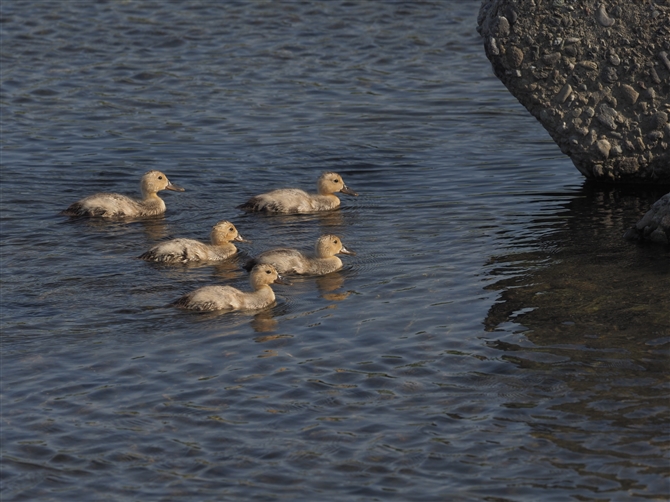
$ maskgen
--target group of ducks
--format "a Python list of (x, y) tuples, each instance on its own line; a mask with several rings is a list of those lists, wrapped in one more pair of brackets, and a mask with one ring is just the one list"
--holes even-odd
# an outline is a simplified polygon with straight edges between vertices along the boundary
[[(248, 261), (243, 267), (250, 272), (251, 292), (244, 292), (230, 286), (205, 286), (186, 294), (172, 304), (177, 307), (195, 311), (236, 310), (254, 310), (270, 306), (276, 299), (270, 284), (286, 284), (280, 274), (324, 275), (342, 268), (342, 262), (338, 254), (355, 255), (347, 249), (339, 237), (334, 235), (322, 235), (316, 242), (314, 253), (310, 255), (293, 248), (277, 248), (266, 251)], [(144, 174), (140, 184), (143, 199), (139, 200), (123, 195), (112, 193), (97, 193), (72, 204), (62, 214), (75, 217), (134, 218), (161, 215), (166, 211), (165, 203), (157, 194), (164, 189), (183, 193), (184, 189), (171, 183), (165, 174), (155, 169)], [(340, 200), (334, 193), (341, 193), (357, 196), (356, 192), (348, 188), (339, 174), (332, 172), (325, 172), (318, 178), (316, 195), (294, 188), (277, 189), (253, 197), (237, 208), (250, 212), (261, 212), (281, 214), (308, 213), (331, 210), (340, 206)], [(224, 220), (215, 224), (210, 235), (210, 244), (187, 238), (178, 238), (160, 243), (139, 257), (145, 260), (170, 264), (194, 262), (214, 262), (228, 259), (238, 252), (233, 242), (246, 242), (231, 222)]]

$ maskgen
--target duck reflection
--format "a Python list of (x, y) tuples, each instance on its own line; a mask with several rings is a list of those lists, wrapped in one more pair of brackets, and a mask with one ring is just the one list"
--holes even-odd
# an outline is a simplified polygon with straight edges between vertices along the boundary
[(168, 237), (168, 226), (164, 217), (155, 217), (153, 218), (144, 218), (138, 221), (142, 227), (147, 238), (151, 241), (157, 241), (162, 240)]
[(316, 278), (316, 284), (321, 297), (330, 301), (341, 301), (347, 298), (351, 293), (351, 291), (335, 292), (343, 287), (345, 282), (345, 276), (339, 271), (325, 275)]
[(70, 224), (83, 224), (88, 228), (97, 231), (104, 232), (104, 234), (112, 236), (118, 236), (136, 232), (136, 225), (140, 226), (150, 242), (157, 241), (167, 238), (169, 234), (169, 230), (168, 225), (163, 215), (150, 217), (130, 218), (116, 220), (112, 220), (100, 218), (71, 218), (66, 222)]
[[(268, 224), (273, 228), (282, 230), (291, 229), (297, 225), (310, 224), (315, 223), (321, 226), (324, 232), (331, 232), (335, 233), (345, 227), (345, 218), (341, 209), (327, 211), (303, 214), (280, 214), (248, 213), (240, 216), (238, 220), (249, 222), (256, 220), (262, 220), (263, 225)], [(248, 222), (247, 226), (253, 226)]]
[(271, 308), (258, 313), (254, 315), (250, 323), (251, 327), (258, 333), (265, 333), (272, 332), (276, 330), (279, 323), (275, 318), (275, 314)]

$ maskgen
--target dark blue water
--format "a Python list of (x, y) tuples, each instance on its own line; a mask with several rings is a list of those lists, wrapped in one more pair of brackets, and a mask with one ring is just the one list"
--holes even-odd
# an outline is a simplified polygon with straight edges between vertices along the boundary
[[(662, 500), (668, 498), (668, 349), (670, 342), (670, 262), (667, 249), (624, 242), (621, 236), (667, 188), (629, 189), (588, 185), (535, 121), (494, 78), (475, 29), (479, 1), (401, 2), (130, 2), (25, 1), (0, 3), (2, 304), (1, 499), (9, 500)], [(244, 257), (278, 245), (307, 248), (324, 232), (338, 234), (358, 255), (344, 258), (344, 270), (321, 278), (296, 278), (291, 286), (276, 286), (277, 304), (261, 313), (193, 314), (169, 308), (170, 301), (203, 284), (229, 284), (247, 290), (247, 274), (238, 266)], [(71, 203), (98, 190), (135, 194), (142, 173), (159, 168), (187, 192), (166, 194), (166, 217), (132, 221), (71, 220), (58, 214)], [(360, 197), (344, 197), (341, 210), (323, 215), (266, 217), (234, 209), (251, 196), (275, 187), (295, 186), (311, 190), (322, 170), (337, 170)], [(136, 258), (158, 241), (172, 237), (206, 239), (213, 223), (229, 218), (252, 243), (239, 245), (243, 257), (217, 266), (155, 267)]]

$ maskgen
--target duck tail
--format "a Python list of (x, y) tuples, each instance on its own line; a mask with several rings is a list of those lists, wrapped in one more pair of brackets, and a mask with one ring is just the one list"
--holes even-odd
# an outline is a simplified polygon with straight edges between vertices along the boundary
[(249, 260), (243, 265), (243, 267), (249, 273), (258, 262), (255, 258), (253, 258)]
[(61, 215), (74, 217), (81, 216), (85, 214), (82, 204), (80, 202), (76, 202), (71, 204), (68, 208), (60, 212)]
[(259, 209), (259, 200), (255, 197), (253, 197), (246, 202), (237, 206), (237, 209), (240, 209), (247, 212), (258, 211)]
[(184, 308), (188, 308), (191, 299), (191, 295), (189, 294), (184, 294), (184, 295), (168, 304), (169, 307)]

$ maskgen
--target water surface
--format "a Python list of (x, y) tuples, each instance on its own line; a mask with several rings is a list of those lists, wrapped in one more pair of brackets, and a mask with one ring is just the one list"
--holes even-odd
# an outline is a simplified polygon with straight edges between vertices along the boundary
[[(668, 345), (670, 341), (670, 262), (667, 249), (624, 242), (621, 236), (667, 188), (629, 189), (588, 185), (538, 124), (494, 78), (475, 29), (478, 1), (404, 2), (3, 2), (1, 6), (2, 208), (2, 500), (314, 500), (660, 500), (668, 497)], [(336, 233), (358, 255), (344, 258), (345, 269), (323, 278), (294, 278), (292, 286), (276, 286), (277, 305), (257, 314), (182, 313), (167, 304), (200, 285), (225, 283), (248, 289), (247, 275), (239, 266), (244, 257), (278, 245), (309, 249), (323, 232)], [(98, 190), (135, 194), (141, 174), (159, 168), (187, 192), (164, 194), (168, 209), (164, 218), (129, 221), (71, 220), (58, 214), (71, 203)], [(326, 214), (272, 217), (241, 213), (235, 206), (270, 187), (295, 186), (311, 190), (323, 170), (337, 170), (360, 197), (344, 197), (341, 210)], [(169, 267), (146, 264), (136, 257), (161, 240), (174, 237), (206, 239), (214, 222), (231, 219), (250, 244), (240, 245), (240, 258), (215, 266)]]

